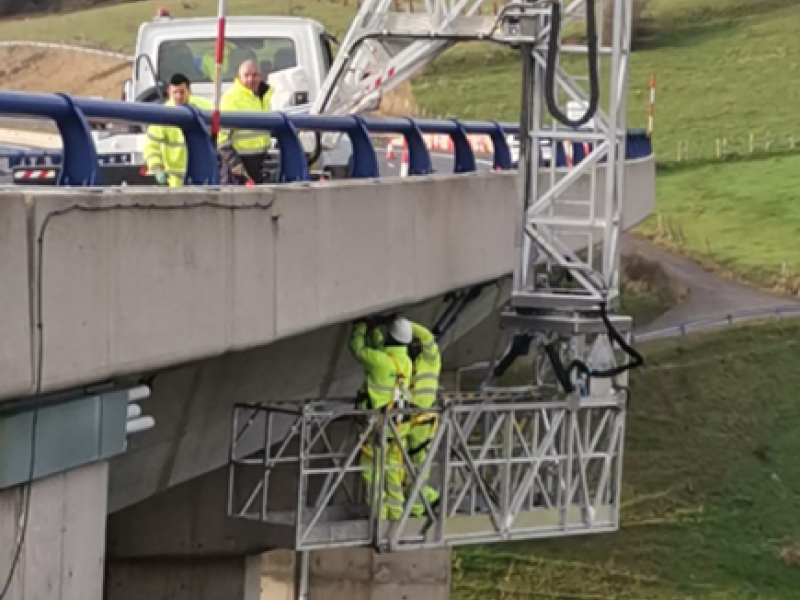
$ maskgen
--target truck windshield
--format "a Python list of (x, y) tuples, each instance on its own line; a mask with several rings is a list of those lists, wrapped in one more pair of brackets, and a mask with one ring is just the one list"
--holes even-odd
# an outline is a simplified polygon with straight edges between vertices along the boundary
[[(247, 60), (255, 60), (260, 66), (261, 72), (265, 78), (272, 73), (297, 66), (296, 48), (293, 40), (289, 38), (272, 37), (266, 38), (244, 37), (227, 38), (223, 66), (223, 83), (230, 83), (234, 81), (240, 65)], [(157, 67), (160, 79), (167, 82), (175, 73), (182, 73), (193, 83), (208, 83), (213, 81), (215, 66), (215, 50), (216, 38), (177, 40), (165, 41), (161, 43), (158, 50)]]

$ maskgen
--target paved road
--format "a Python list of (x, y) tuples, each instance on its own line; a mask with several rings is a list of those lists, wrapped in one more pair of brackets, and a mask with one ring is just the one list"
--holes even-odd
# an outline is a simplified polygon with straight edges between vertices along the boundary
[(739, 310), (776, 307), (800, 302), (797, 298), (781, 296), (756, 289), (737, 282), (722, 278), (706, 271), (690, 260), (667, 252), (646, 241), (629, 234), (623, 234), (621, 250), (623, 254), (640, 254), (645, 258), (659, 263), (675, 284), (688, 289), (688, 297), (681, 303), (651, 323), (636, 331), (642, 333), (680, 325), (688, 320), (710, 317)]

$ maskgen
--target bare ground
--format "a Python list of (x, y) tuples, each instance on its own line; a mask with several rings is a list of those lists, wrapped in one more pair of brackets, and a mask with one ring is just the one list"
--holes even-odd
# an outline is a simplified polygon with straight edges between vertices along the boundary
[(120, 99), (123, 82), (130, 74), (130, 63), (115, 58), (94, 55), (73, 51), (19, 46), (21, 47), (0, 48), (0, 80), (4, 89), (16, 91), (50, 93), (60, 92), (75, 95), (101, 97), (108, 99)]
[[(51, 49), (20, 46), (0, 49), (0, 80), (6, 90), (45, 93), (63, 93), (112, 99), (120, 99), (123, 82), (130, 74), (130, 63), (117, 59), (61, 49)], [(383, 99), (379, 113), (384, 116), (407, 115), (416, 116), (419, 112), (412, 93), (411, 84), (407, 82)]]

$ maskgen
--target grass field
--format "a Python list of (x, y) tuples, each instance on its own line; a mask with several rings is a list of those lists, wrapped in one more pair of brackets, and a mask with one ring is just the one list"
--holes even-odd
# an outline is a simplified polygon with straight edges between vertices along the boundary
[[(629, 126), (645, 127), (647, 117), (650, 73), (657, 73), (658, 83), (655, 147), (659, 159), (675, 159), (678, 141), (691, 140), (692, 149), (702, 143), (711, 150), (716, 138), (727, 138), (731, 146), (744, 147), (751, 131), (761, 138), (768, 133), (777, 137), (800, 132), (793, 115), (800, 93), (800, 69), (793, 57), (800, 56), (800, 38), (795, 33), (800, 17), (800, 3), (793, 0), (652, 0), (648, 15), (652, 22), (653, 34), (632, 58), (629, 94)], [(469, 48), (456, 49), (436, 63), (415, 86), (415, 95), (420, 104), (441, 115), (465, 115), (471, 118), (518, 119), (520, 70), (516, 57), (500, 49), (474, 46)], [(441, 89), (450, 89), (454, 93), (442, 94)]]
[(641, 227), (642, 232), (659, 243), (686, 253), (711, 268), (730, 272), (758, 285), (796, 294), (800, 291), (800, 256), (795, 242), (800, 235), (800, 156), (786, 156), (738, 163), (709, 165), (664, 172), (658, 178), (658, 212)]
[(800, 386), (800, 323), (785, 323), (740, 328), (686, 340), (643, 347), (647, 365), (632, 377), (632, 397), (626, 442), (623, 529), (615, 534), (551, 541), (493, 546), (457, 551), (454, 575), (454, 598), (461, 600), (561, 599), (571, 600), (796, 600), (800, 586), (797, 552), (800, 542), (800, 438), (797, 434), (800, 412), (796, 391)]

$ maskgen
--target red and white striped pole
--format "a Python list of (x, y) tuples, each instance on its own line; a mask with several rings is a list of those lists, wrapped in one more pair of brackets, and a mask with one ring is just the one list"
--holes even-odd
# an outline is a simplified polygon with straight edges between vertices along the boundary
[(216, 148), (220, 125), (220, 109), (223, 65), (224, 55), (226, 18), (227, 8), (227, 0), (219, 0), (218, 9), (218, 33), (216, 43), (215, 62), (216, 60), (214, 79), (214, 92), (213, 111), (211, 127), (211, 135), (213, 144)]
[(409, 152), (405, 137), (403, 137), (403, 143), (399, 176), (402, 177), (407, 177), (409, 174)]
[(652, 139), (652, 137), (654, 130), (654, 109), (655, 105), (656, 83), (656, 77), (655, 73), (651, 74), (650, 89), (649, 111), (648, 122), (648, 138)]

